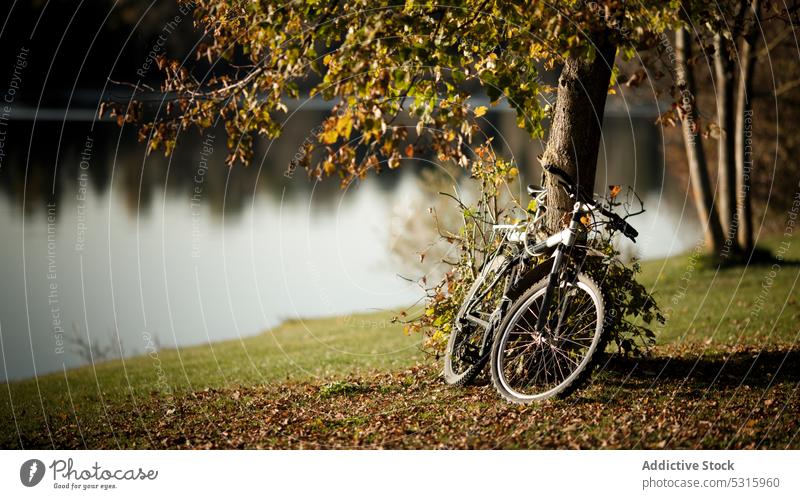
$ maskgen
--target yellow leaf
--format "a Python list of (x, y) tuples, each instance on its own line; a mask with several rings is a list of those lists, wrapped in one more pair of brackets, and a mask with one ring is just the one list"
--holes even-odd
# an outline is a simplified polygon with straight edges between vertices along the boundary
[(621, 190), (621, 186), (619, 185), (610, 185), (609, 188), (609, 194), (611, 198), (611, 199), (615, 199)]
[(474, 113), (476, 117), (480, 117), (484, 115), (485, 115), (488, 110), (486, 106), (480, 106), (476, 108)]
[(345, 139), (349, 139), (351, 133), (352, 127), (352, 117), (348, 114), (339, 117), (337, 121), (336, 126), (336, 130), (339, 136)]
[(331, 144), (335, 143), (338, 137), (338, 133), (336, 129), (329, 129), (321, 134), (321, 138), (322, 142), (327, 144)]

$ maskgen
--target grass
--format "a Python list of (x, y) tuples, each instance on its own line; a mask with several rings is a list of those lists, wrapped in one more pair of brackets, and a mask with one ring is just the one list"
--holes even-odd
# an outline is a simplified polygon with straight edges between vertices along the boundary
[[(800, 311), (796, 300), (800, 247), (790, 246), (777, 266), (769, 262), (721, 269), (707, 267), (699, 254), (643, 263), (642, 282), (655, 293), (669, 321), (658, 329), (658, 346), (649, 358), (629, 359), (610, 358), (595, 377), (593, 384), (567, 399), (528, 407), (515, 407), (501, 402), (489, 385), (454, 390), (438, 380), (438, 363), (418, 352), (419, 337), (406, 337), (387, 313), (288, 322), (270, 332), (246, 339), (178, 350), (162, 350), (147, 356), (105, 363), (5, 385), (0, 403), (1, 448), (234, 447), (670, 447), (798, 447), (797, 423), (800, 356), (796, 349)], [(784, 240), (778, 239), (769, 245), (774, 252)]]
[[(712, 344), (736, 344), (744, 342), (753, 345), (768, 345), (783, 342), (797, 343), (798, 337), (798, 321), (800, 314), (797, 298), (798, 280), (800, 276), (800, 242), (781, 254), (783, 261), (761, 261), (748, 265), (725, 268), (709, 265), (699, 251), (693, 251), (685, 256), (643, 263), (640, 280), (648, 289), (654, 290), (659, 304), (667, 317), (667, 324), (658, 330), (658, 343), (664, 345), (679, 342), (703, 341)], [(784, 239), (770, 239), (768, 245), (775, 251)]]
[(188, 348), (162, 350), (135, 358), (109, 361), (60, 373), (8, 384), (2, 387), (0, 410), (3, 431), (0, 448), (38, 446), (47, 441), (54, 427), (66, 421), (79, 419), (85, 426), (104, 425), (107, 410), (131, 400), (141, 400), (151, 398), (169, 399), (208, 389), (272, 384), (319, 378), (325, 379), (346, 373), (354, 375), (366, 370), (395, 370), (423, 359), (418, 347), (420, 338), (405, 336), (400, 325), (391, 323), (391, 313), (376, 313), (341, 317), (291, 321), (258, 336)]

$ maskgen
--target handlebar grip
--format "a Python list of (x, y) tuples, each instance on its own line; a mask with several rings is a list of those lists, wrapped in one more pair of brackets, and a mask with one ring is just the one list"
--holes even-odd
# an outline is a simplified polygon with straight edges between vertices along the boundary
[(635, 238), (639, 236), (638, 231), (617, 214), (605, 209), (601, 207), (600, 210), (602, 214), (612, 220), (612, 226), (617, 230), (630, 239), (635, 242)]
[(623, 234), (634, 242), (635, 242), (635, 238), (639, 235), (638, 231), (625, 221), (621, 219), (620, 220), (623, 225), (622, 230)]

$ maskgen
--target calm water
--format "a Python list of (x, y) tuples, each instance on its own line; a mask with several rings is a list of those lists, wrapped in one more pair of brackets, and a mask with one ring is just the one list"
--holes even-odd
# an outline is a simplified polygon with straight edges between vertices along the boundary
[[(411, 303), (420, 297), (420, 287), (399, 276), (420, 277), (421, 273), (393, 251), (425, 212), (432, 199), (422, 191), (415, 168), (379, 176), (342, 191), (335, 182), (311, 183), (302, 171), (288, 177), (283, 169), (316, 121), (310, 115), (305, 122), (295, 122), (280, 142), (262, 146), (254, 165), (228, 170), (224, 165), (224, 133), (205, 143), (199, 137), (185, 141), (170, 161), (157, 154), (146, 158), (132, 133), (108, 124), (70, 123), (16, 123), (9, 135), (15, 147), (0, 169), (0, 242), (2, 379), (17, 379), (86, 363), (78, 351), (80, 342), (93, 342), (95, 355), (126, 356), (144, 352), (146, 334), (156, 336), (163, 347), (192, 345), (256, 334), (287, 319), (392, 309)], [(649, 212), (634, 223), (643, 235), (637, 250), (644, 258), (679, 252), (696, 243), (695, 215), (683, 201), (683, 186), (674, 186), (678, 196), (664, 197), (663, 176), (655, 166), (643, 171), (635, 145), (637, 140), (653, 141), (639, 134), (631, 146), (615, 148), (608, 163), (628, 165), (634, 172), (609, 169), (597, 182), (619, 183), (619, 177), (633, 178), (639, 192), (646, 193)], [(624, 124), (607, 133), (632, 134)], [(517, 156), (531, 164), (535, 150)]]

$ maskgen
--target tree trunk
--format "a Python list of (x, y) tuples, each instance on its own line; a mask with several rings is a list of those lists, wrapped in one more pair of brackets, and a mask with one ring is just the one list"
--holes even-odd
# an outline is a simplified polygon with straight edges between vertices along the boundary
[(733, 87), (734, 83), (733, 63), (729, 51), (729, 42), (721, 35), (717, 34), (714, 38), (714, 62), (716, 78), (717, 116), (720, 129), (720, 136), (718, 142), (718, 184), (720, 215), (720, 220), (725, 238), (721, 254), (727, 257), (733, 251), (738, 251), (738, 242), (737, 235), (738, 231), (735, 150), (735, 119)]
[(752, 135), (752, 83), (756, 54), (755, 45), (758, 39), (757, 35), (760, 22), (759, 12), (760, 6), (759, 0), (753, 0), (751, 5), (753, 14), (753, 25), (743, 38), (740, 55), (741, 59), (741, 64), (737, 95), (736, 132), (736, 180), (738, 231), (738, 242), (743, 251), (749, 253), (754, 247), (752, 220), (751, 187), (750, 177), (753, 164)]
[[(549, 136), (542, 162), (559, 167), (572, 176), (586, 193), (593, 192), (606, 98), (617, 48), (610, 40), (606, 32), (593, 35), (592, 42), (596, 49), (596, 56), (591, 62), (578, 58), (567, 58), (559, 78), (557, 99)], [(548, 208), (547, 225), (550, 230), (557, 230), (563, 227), (562, 215), (571, 209), (568, 197), (552, 178), (547, 174), (546, 185), (548, 192)]]
[(676, 48), (675, 61), (677, 86), (681, 94), (681, 106), (683, 113), (681, 117), (681, 124), (692, 186), (694, 200), (699, 219), (703, 223), (706, 246), (709, 251), (718, 254), (723, 244), (723, 234), (719, 219), (717, 215), (701, 137), (697, 134), (699, 114), (695, 102), (696, 89), (693, 69), (688, 63), (692, 56), (692, 42), (686, 30), (682, 28), (676, 31)]

